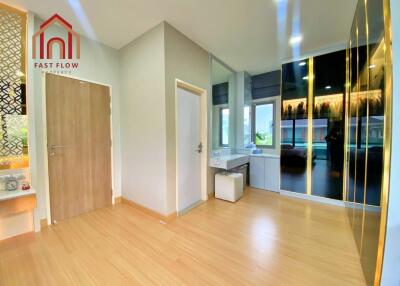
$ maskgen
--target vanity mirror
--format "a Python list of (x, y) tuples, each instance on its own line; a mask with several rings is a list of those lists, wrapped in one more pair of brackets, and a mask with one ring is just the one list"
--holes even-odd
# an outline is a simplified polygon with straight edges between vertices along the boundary
[(212, 91), (212, 150), (218, 150), (222, 148), (232, 148), (234, 139), (234, 116), (233, 112), (234, 108), (232, 106), (234, 103), (235, 75), (233, 71), (219, 60), (213, 57), (211, 61)]

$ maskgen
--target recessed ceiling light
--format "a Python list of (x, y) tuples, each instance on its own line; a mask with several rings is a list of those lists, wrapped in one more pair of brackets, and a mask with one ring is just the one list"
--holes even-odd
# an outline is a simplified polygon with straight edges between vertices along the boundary
[(303, 38), (302, 35), (297, 35), (299, 36), (294, 36), (290, 38), (289, 42), (291, 45), (295, 45), (301, 43)]
[(306, 62), (304, 61), (302, 62), (301, 63), (300, 61), (299, 66), (305, 66), (306, 64)]
[(376, 66), (377, 65), (373, 64), (368, 67), (371, 69), (372, 69), (376, 67)]
[(331, 86), (329, 85), (324, 88), (326, 89), (331, 89)]
[(301, 79), (306, 80), (310, 79), (309, 78), (308, 76), (305, 76)]

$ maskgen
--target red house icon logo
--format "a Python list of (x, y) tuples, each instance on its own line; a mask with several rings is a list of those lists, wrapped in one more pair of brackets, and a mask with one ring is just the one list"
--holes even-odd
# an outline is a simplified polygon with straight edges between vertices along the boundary
[[(72, 30), (72, 25), (69, 23), (58, 14), (55, 14), (47, 20), (41, 25), (39, 30), (32, 36), (33, 50), (32, 55), (33, 59), (37, 59), (37, 39), (39, 36), (39, 59), (53, 59), (53, 46), (58, 44), (60, 53), (59, 58), (62, 59), (73, 59), (73, 55), (76, 59), (80, 59), (80, 37), (76, 32)], [(47, 43), (45, 43), (45, 32), (49, 27), (56, 23), (60, 24), (67, 32), (67, 41), (60, 37), (53, 37), (47, 40)], [(75, 53), (73, 53), (73, 48), (75, 42)], [(46, 56), (44, 55), (46, 50)]]

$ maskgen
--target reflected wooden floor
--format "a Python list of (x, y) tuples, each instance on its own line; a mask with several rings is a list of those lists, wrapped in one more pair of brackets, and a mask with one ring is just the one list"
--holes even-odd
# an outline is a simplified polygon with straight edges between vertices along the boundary
[(161, 222), (127, 205), (122, 204), (99, 210), (62, 222), (35, 235), (27, 235), (0, 242), (0, 285), (200, 285), (365, 285), (357, 251), (344, 208), (329, 206), (282, 196), (258, 190), (248, 189), (242, 199), (235, 204), (212, 199), (183, 216), (168, 223)]

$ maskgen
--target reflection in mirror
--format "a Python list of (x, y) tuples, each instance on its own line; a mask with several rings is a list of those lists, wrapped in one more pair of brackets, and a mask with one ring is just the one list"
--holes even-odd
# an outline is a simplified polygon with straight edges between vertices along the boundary
[(212, 80), (212, 149), (217, 150), (221, 148), (227, 148), (231, 146), (232, 142), (231, 130), (232, 126), (232, 114), (229, 101), (230, 95), (233, 89), (232, 84), (233, 72), (222, 63), (216, 59), (212, 58), (211, 68)]
[(307, 122), (308, 86), (308, 60), (284, 64), (282, 67), (282, 95), (281, 118), (281, 190), (306, 193), (307, 173), (307, 142), (308, 126)]

